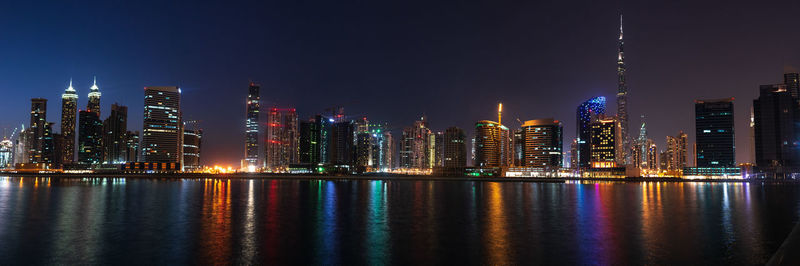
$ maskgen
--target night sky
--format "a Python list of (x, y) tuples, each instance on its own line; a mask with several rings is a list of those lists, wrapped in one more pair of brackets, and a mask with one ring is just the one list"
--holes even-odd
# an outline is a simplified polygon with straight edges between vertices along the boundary
[(333, 106), (344, 106), (348, 115), (367, 115), (370, 120), (387, 122), (398, 131), (425, 113), (434, 131), (457, 125), (473, 136), (473, 124), (480, 119), (496, 120), (496, 104), (503, 101), (505, 125), (518, 128), (516, 121), (552, 117), (564, 122), (565, 151), (575, 134), (575, 110), (578, 104), (593, 96), (607, 96), (612, 114), (615, 109), (617, 32), (620, 12), (624, 13), (631, 130), (637, 137), (641, 114), (646, 114), (650, 136), (663, 149), (665, 136), (685, 130), (694, 142), (693, 99), (735, 97), (737, 162), (750, 161), (749, 110), (761, 84), (780, 83), (786, 66), (800, 66), (800, 1), (707, 1), (613, 1), (555, 1), (549, 2), (451, 1), (291, 1), (242, 3), (185, 1), (97, 1), (21, 1), (0, 3), (0, 87), (4, 98), (0, 107), (0, 127), (8, 131), (29, 121), (30, 97), (48, 98), (48, 121), (60, 122), (60, 98), (71, 76), (80, 96), (79, 108), (85, 108), (92, 77), (96, 74), (101, 93), (102, 115), (105, 119), (113, 102), (129, 106), (129, 129), (141, 130), (144, 86), (175, 85), (182, 87), (183, 119), (201, 120), (204, 131), (203, 163), (238, 165), (243, 155), (245, 100), (249, 79), (262, 84), (262, 106), (296, 107), (302, 120)]

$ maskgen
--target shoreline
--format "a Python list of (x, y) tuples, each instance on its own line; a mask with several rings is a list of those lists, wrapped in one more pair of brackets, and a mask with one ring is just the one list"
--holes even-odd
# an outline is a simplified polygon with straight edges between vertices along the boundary
[(330, 181), (345, 180), (373, 180), (396, 181), (431, 181), (506, 182), (562, 183), (572, 181), (613, 182), (704, 182), (723, 183), (727, 182), (750, 183), (787, 183), (800, 184), (800, 180), (749, 179), (697, 179), (663, 178), (630, 177), (622, 178), (560, 178), (512, 177), (482, 177), (448, 176), (411, 175), (386, 173), (378, 174), (354, 175), (315, 175), (293, 174), (259, 173), (208, 174), (204, 173), (92, 173), (85, 174), (56, 173), (0, 173), (0, 176), (17, 177), (27, 177), (72, 178), (121, 178), (144, 179), (251, 179), (267, 180), (271, 179), (286, 180), (326, 180)]

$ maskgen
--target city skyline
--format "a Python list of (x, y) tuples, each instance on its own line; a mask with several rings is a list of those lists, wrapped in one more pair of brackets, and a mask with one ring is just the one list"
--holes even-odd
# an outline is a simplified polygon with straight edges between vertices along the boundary
[[(388, 121), (396, 136), (400, 135), (398, 129), (411, 125), (421, 115), (427, 115), (431, 130), (442, 131), (454, 125), (464, 129), (468, 139), (475, 134), (470, 129), (476, 121), (494, 118), (494, 105), (503, 101), (505, 121), (526, 120), (550, 117), (564, 122), (564, 142), (571, 141), (575, 133), (574, 107), (589, 97), (604, 96), (609, 99), (607, 110), (615, 110), (616, 77), (615, 60), (618, 10), (601, 9), (584, 19), (594, 26), (581, 29), (515, 15), (523, 21), (499, 22), (482, 32), (498, 34), (501, 38), (489, 43), (468, 36), (461, 53), (450, 53), (445, 44), (427, 40), (423, 54), (414, 56), (410, 63), (391, 55), (376, 77), (368, 71), (355, 75), (374, 62), (363, 57), (371, 52), (348, 51), (331, 55), (336, 58), (358, 55), (350, 69), (310, 68), (311, 82), (301, 79), (298, 70), (316, 60), (304, 57), (292, 71), (276, 65), (256, 64), (253, 70), (235, 72), (213, 64), (205, 70), (192, 67), (180, 71), (156, 67), (151, 74), (138, 69), (114, 65), (108, 51), (92, 55), (75, 47), (61, 51), (77, 51), (72, 55), (41, 59), (45, 67), (37, 68), (23, 64), (18, 68), (27, 72), (0, 79), (0, 87), (6, 87), (8, 103), (0, 108), (6, 114), (0, 124), (9, 134), (27, 119), (30, 98), (43, 97), (50, 101), (48, 122), (60, 122), (60, 98), (71, 76), (78, 94), (78, 108), (85, 106), (93, 75), (97, 75), (102, 94), (101, 108), (102, 120), (110, 111), (111, 102), (131, 107), (128, 124), (131, 130), (141, 130), (141, 89), (146, 86), (173, 84), (181, 87), (184, 119), (201, 120), (204, 126), (204, 162), (237, 165), (242, 158), (244, 138), (243, 129), (248, 79), (260, 83), (262, 107), (277, 106), (297, 107), (299, 119), (304, 120), (331, 106), (344, 106), (347, 114), (366, 114), (370, 120)], [(626, 60), (631, 129), (641, 124), (637, 117), (647, 115), (648, 132), (660, 148), (665, 147), (664, 139), (680, 130), (689, 133), (690, 142), (694, 144), (692, 104), (694, 100), (736, 97), (735, 113), (737, 162), (749, 161), (750, 148), (746, 134), (750, 107), (760, 85), (781, 82), (784, 65), (800, 65), (800, 54), (788, 45), (797, 41), (765, 45), (756, 53), (739, 58), (753, 44), (743, 39), (714, 52), (706, 38), (688, 38), (704, 34), (730, 38), (741, 34), (749, 39), (785, 29), (781, 19), (750, 28), (742, 26), (768, 11), (785, 12), (771, 7), (754, 8), (755, 18), (738, 20), (739, 25), (711, 34), (700, 27), (692, 27), (679, 23), (668, 26), (653, 23), (664, 18), (650, 19), (643, 16), (648, 7), (625, 5)], [(541, 38), (533, 38), (543, 31), (550, 39), (565, 43), (571, 39), (584, 40), (581, 52), (550, 46), (515, 47)], [(400, 48), (382, 40), (369, 46), (384, 56)], [(89, 55), (90, 61), (79, 65), (55, 64), (49, 60), (78, 62), (82, 60), (57, 60)], [(701, 20), (688, 14), (688, 21), (715, 23), (712, 19), (728, 20), (713, 14)], [(513, 48), (522, 59), (514, 60), (499, 51), (503, 47)], [(165, 63), (172, 67), (187, 66), (181, 58), (167, 57)], [(570, 62), (553, 65), (556, 56), (562, 56), (573, 51)], [(413, 87), (410, 94), (430, 92), (426, 97), (404, 96), (397, 92)], [(264, 55), (251, 51), (246, 54), (232, 53), (232, 57), (254, 57), (263, 59)], [(175, 48), (175, 42), (164, 47), (150, 46), (157, 54)], [(429, 36), (426, 30), (414, 28), (405, 34)], [(489, 45), (490, 56), (475, 53), (481, 45)], [(462, 67), (463, 74), (442, 71), (452, 65)], [(206, 78), (208, 71), (222, 71), (219, 78)], [(693, 40), (706, 40), (705, 45), (687, 47)], [(515, 34), (498, 31), (503, 26), (512, 26)], [(114, 37), (99, 46), (113, 49)], [(381, 101), (383, 95), (398, 96), (398, 100)], [(687, 29), (686, 36), (678, 36), (677, 29)], [(289, 70), (291, 78), (278, 77)], [(742, 6), (734, 4), (730, 9), (743, 10)], [(80, 23), (94, 25), (98, 22), (85, 20)], [(697, 5), (698, 12), (711, 7)], [(436, 19), (437, 25), (453, 26)], [(127, 46), (124, 51), (142, 51)], [(518, 128), (517, 124), (506, 122), (510, 128)], [(528, 31), (519, 30), (527, 26), (536, 26)], [(389, 17), (393, 22), (401, 14)], [(575, 14), (567, 14), (561, 23)], [(202, 57), (184, 57), (198, 61)], [(444, 58), (431, 52), (445, 53)], [(392, 68), (397, 73), (385, 73)]]

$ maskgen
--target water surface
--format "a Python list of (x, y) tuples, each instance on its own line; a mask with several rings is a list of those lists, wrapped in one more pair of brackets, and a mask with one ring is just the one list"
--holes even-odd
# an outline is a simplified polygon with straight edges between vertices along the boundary
[(577, 182), (555, 183), (400, 180), (268, 180), (79, 178), (75, 179), (0, 177), (0, 265), (37, 264), (181, 264), (194, 263), (327, 264), (605, 264), (764, 264), (778, 248), (800, 217), (800, 186), (782, 184), (716, 183), (671, 183)]

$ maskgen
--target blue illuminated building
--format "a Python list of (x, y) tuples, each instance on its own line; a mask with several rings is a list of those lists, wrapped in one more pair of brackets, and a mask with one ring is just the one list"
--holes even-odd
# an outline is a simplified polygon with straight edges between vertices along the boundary
[(590, 149), (591, 128), (590, 126), (592, 115), (605, 114), (606, 104), (606, 98), (602, 96), (595, 97), (588, 100), (579, 105), (577, 109), (577, 142), (578, 146), (577, 150), (578, 156), (578, 167), (583, 168), (590, 167), (591, 156)]

